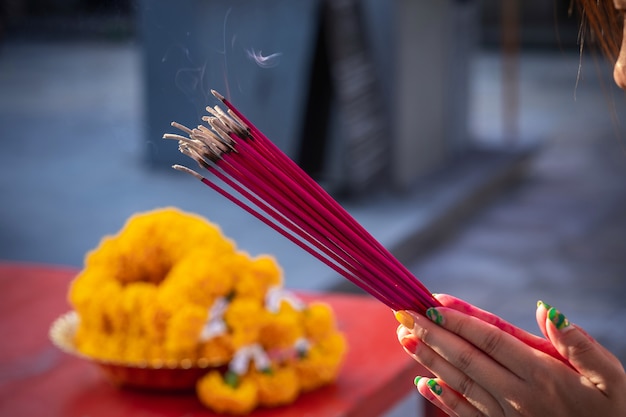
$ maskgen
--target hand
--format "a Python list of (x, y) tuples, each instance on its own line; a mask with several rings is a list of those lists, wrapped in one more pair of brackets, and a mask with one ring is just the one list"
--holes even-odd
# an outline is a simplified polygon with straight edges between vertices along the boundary
[(497, 316), (453, 296), (445, 294), (439, 294), (435, 296), (443, 306), (448, 307), (479, 319), (485, 322), (493, 325), (516, 337), (529, 346), (548, 354), (562, 361), (567, 362), (560, 354), (549, 340), (537, 336), (517, 327)]
[(518, 338), (486, 321), (450, 307), (452, 298), (448, 296), (437, 296), (444, 306), (427, 311), (430, 319), (412, 312), (399, 312), (399, 319), (409, 327), (402, 325), (398, 328), (398, 338), (407, 352), (436, 376), (435, 378), (416, 378), (418, 392), (452, 416), (467, 417), (481, 416), (498, 417), (507, 416), (546, 417), (626, 416), (626, 374), (619, 360), (574, 324), (570, 324), (560, 312), (542, 303), (538, 305), (537, 318), (540, 329), (567, 363), (528, 345)]

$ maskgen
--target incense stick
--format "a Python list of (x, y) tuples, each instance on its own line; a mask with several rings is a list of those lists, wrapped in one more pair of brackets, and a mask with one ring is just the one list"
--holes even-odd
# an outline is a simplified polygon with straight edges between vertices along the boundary
[(192, 175), (270, 227), (350, 281), (394, 310), (411, 309), (424, 313), (428, 308), (440, 305), (424, 285), (320, 186), (219, 93), (211, 91), (227, 109), (206, 107), (210, 116), (202, 117), (209, 127), (200, 125), (192, 129), (175, 122), (171, 125), (187, 135), (167, 134), (163, 138), (179, 141), (179, 151), (195, 160), (200, 167), (212, 174), (210, 179), (182, 165), (175, 165), (174, 168)]

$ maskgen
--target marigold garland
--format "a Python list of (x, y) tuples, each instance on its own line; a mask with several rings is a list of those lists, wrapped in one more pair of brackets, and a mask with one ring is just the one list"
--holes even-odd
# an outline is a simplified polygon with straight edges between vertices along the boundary
[[(171, 207), (133, 215), (118, 234), (104, 237), (97, 248), (86, 255), (84, 268), (71, 285), (68, 298), (81, 319), (74, 340), (77, 350), (95, 359), (120, 363), (135, 364), (156, 361), (207, 361), (216, 367), (198, 381), (196, 391), (201, 403), (216, 412), (242, 415), (258, 407), (271, 407), (292, 403), (299, 394), (332, 382), (336, 377), (346, 350), (345, 337), (337, 330), (333, 312), (329, 306), (321, 302), (304, 303), (282, 287), (282, 271), (275, 259), (267, 255), (253, 257), (237, 249), (235, 243), (224, 236), (218, 226), (201, 217)], [(218, 371), (218, 365), (227, 371)]]

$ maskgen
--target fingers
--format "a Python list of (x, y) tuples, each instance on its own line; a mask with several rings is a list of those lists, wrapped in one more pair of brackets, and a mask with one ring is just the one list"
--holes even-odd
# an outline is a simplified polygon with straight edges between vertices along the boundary
[(539, 308), (547, 311), (543, 313), (538, 312), (539, 318), (545, 313), (544, 325), (547, 336), (558, 351), (579, 373), (587, 378), (600, 390), (608, 394), (610, 390), (620, 386), (613, 382), (623, 380), (624, 369), (618, 359), (599, 344), (584, 331), (572, 323), (559, 311), (553, 307), (547, 309), (545, 304)]
[[(450, 337), (446, 331), (443, 335), (433, 332), (431, 337), (436, 336), (434, 342), (439, 348), (441, 356), (452, 362), (456, 366), (467, 372), (470, 377), (479, 377), (480, 370), (470, 373), (470, 368), (481, 368), (485, 366), (494, 367), (494, 362), (523, 380), (527, 379), (529, 370), (527, 364), (536, 360), (541, 353), (508, 332), (482, 320), (445, 307), (429, 309), (431, 316), (439, 316), (434, 318), (435, 323), (469, 343), (463, 350), (459, 350), (458, 342), (443, 341), (443, 338)], [(476, 379), (482, 385), (490, 382)]]
[[(559, 361), (531, 347), (518, 338), (490, 323), (483, 321), (483, 316), (493, 321), (491, 315), (466, 303), (457, 304), (458, 309), (447, 307), (456, 304), (454, 297), (438, 296), (444, 306), (428, 309), (425, 316), (406, 311), (397, 312), (396, 317), (401, 324), (398, 328), (398, 339), (407, 352), (435, 375), (434, 379), (416, 379), (417, 389), (423, 396), (450, 415), (460, 417), (519, 415), (519, 411), (523, 409), (530, 415), (578, 415), (582, 404), (586, 404), (583, 415), (620, 415), (626, 408), (626, 374), (618, 359), (577, 326), (570, 323), (562, 313), (544, 303), (538, 303), (537, 318), (539, 326), (560, 359)], [(480, 316), (474, 317), (464, 313), (462, 309)]]
[(435, 296), (442, 305), (464, 313), (477, 318), (498, 328), (503, 330), (517, 338), (529, 346), (560, 360), (564, 360), (561, 356), (550, 342), (543, 338), (539, 337), (517, 327), (497, 316), (455, 297), (445, 294), (438, 294)]
[(450, 416), (456, 416), (460, 417), (471, 416), (471, 417), (482, 416), (483, 414), (470, 404), (467, 400), (445, 384), (445, 382), (438, 378), (429, 378), (418, 376), (414, 382), (419, 393), (426, 399)]
[[(407, 353), (438, 377), (433, 380), (421, 377), (417, 377), (415, 382), (421, 395), (453, 416), (477, 416), (487, 414), (487, 410), (493, 410), (487, 415), (501, 415), (501, 408), (497, 400), (482, 387), (476, 383), (441, 357), (432, 349), (425, 344), (420, 342), (412, 331), (401, 325), (397, 332), (399, 340)], [(423, 383), (418, 383), (421, 379)], [(492, 411), (496, 410), (497, 414)]]
[(539, 328), (541, 332), (547, 340), (549, 340), (546, 327), (547, 312), (550, 306), (546, 304), (542, 301), (537, 301), (536, 317), (537, 323)]
[[(413, 357), (425, 367), (445, 381), (455, 390), (472, 401), (475, 406), (481, 403), (484, 407), (493, 408), (497, 405), (495, 400), (487, 393), (501, 388), (505, 385), (519, 384), (520, 379), (499, 362), (493, 360), (489, 355), (494, 353), (505, 363), (504, 356), (511, 361), (522, 356), (519, 348), (511, 345), (520, 345), (529, 350), (522, 342), (484, 322), (447, 308), (437, 308), (444, 312), (440, 325), (423, 316), (411, 314), (413, 321), (412, 331), (404, 330), (400, 327), (398, 333), (399, 341)], [(502, 345), (498, 342), (481, 347), (479, 340), (469, 341), (463, 328), (452, 330), (446, 328), (446, 323), (454, 327), (458, 319), (455, 315), (475, 321), (483, 329), (477, 330), (474, 323), (465, 328), (469, 332), (479, 331), (483, 336), (488, 331), (499, 336), (493, 337), (485, 338), (494, 341), (501, 336), (508, 339), (506, 344)], [(499, 352), (500, 348), (507, 351)]]
[[(536, 317), (538, 325), (544, 335), (549, 342), (550, 340), (547, 330), (547, 323), (549, 323), (548, 312), (552, 307), (544, 302), (539, 300), (537, 303)], [(605, 347), (601, 345), (591, 336), (583, 329), (578, 326), (576, 326), (579, 331), (596, 344), (599, 349), (608, 357), (614, 358), (614, 355), (608, 351)]]

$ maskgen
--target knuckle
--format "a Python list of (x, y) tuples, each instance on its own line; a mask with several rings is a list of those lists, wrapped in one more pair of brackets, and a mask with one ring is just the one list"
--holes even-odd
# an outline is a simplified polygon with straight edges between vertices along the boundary
[(476, 386), (474, 381), (469, 377), (463, 374), (463, 377), (459, 380), (458, 385), (458, 392), (466, 398), (472, 398), (475, 391)]
[[(550, 370), (544, 366), (540, 364), (534, 364), (534, 366), (531, 366), (526, 369), (526, 373), (524, 376), (524, 381), (532, 387), (543, 387), (544, 383), (541, 382), (546, 380), (546, 376), (551, 374)], [(552, 388), (548, 385), (548, 389)]]
[(464, 378), (460, 383), (459, 388), (451, 390), (445, 400), (446, 407), (454, 413), (454, 415), (470, 417), (485, 417), (485, 415), (478, 409), (474, 407), (471, 403), (472, 396), (474, 391), (475, 383), (469, 378)]
[(568, 352), (571, 357), (578, 357), (583, 356), (591, 352), (595, 349), (593, 342), (586, 338), (580, 338), (580, 339), (571, 344), (568, 348)]
[(476, 355), (476, 350), (469, 348), (471, 349), (463, 349), (458, 355), (456, 361), (456, 366), (460, 371), (464, 372), (470, 368), (475, 359)]
[(431, 330), (425, 327), (419, 327), (416, 331), (415, 333), (416, 337), (427, 345), (431, 345), (433, 337)]
[(498, 350), (501, 345), (502, 341), (502, 334), (499, 332), (488, 332), (481, 344), (480, 349), (487, 354), (491, 356), (495, 352)]
[(428, 349), (418, 349), (416, 352), (416, 358), (425, 368), (429, 369), (433, 369), (436, 365), (436, 357), (434, 353)]
[(456, 395), (451, 395), (449, 399), (447, 401), (446, 406), (453, 411), (456, 412), (460, 411), (462, 408), (462, 404), (463, 398), (459, 395), (454, 394)]
[(458, 335), (463, 335), (465, 332), (465, 328), (467, 324), (467, 318), (463, 317), (456, 320), (452, 323), (450, 325), (450, 330), (454, 333)]

